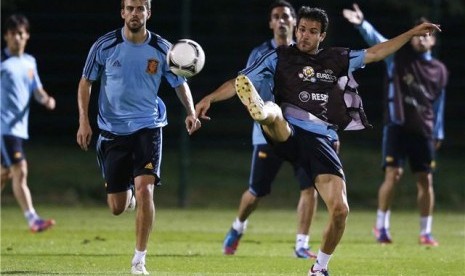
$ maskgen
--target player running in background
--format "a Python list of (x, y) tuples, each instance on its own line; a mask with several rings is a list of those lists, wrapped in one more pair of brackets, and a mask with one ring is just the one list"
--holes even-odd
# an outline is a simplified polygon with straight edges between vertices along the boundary
[[(170, 43), (158, 35), (147, 30), (146, 24), (151, 15), (151, 0), (121, 0), (121, 16), (124, 20), (124, 27), (105, 34), (96, 41), (90, 50), (83, 70), (83, 74), (78, 87), (79, 127), (77, 134), (77, 142), (83, 150), (87, 150), (91, 140), (92, 132), (88, 116), (88, 109), (92, 83), (100, 78), (98, 125), (100, 133), (97, 143), (98, 161), (104, 177), (108, 205), (113, 215), (119, 215), (129, 207), (133, 207), (134, 192), (137, 204), (136, 219), (136, 237), (135, 252), (131, 264), (131, 274), (148, 275), (145, 264), (148, 241), (153, 226), (155, 211), (153, 196), (155, 186), (160, 184), (160, 171), (162, 147), (162, 127), (167, 124), (165, 103), (157, 96), (162, 77), (174, 88), (187, 113), (185, 124), (190, 135), (200, 127), (200, 122), (196, 117), (191, 93), (185, 79), (173, 74), (166, 63), (166, 56)], [(157, 65), (149, 70), (154, 60)], [(135, 186), (132, 190), (131, 183)]]
[[(238, 210), (238, 214), (224, 240), (223, 247), (223, 253), (227, 255), (234, 254), (247, 225), (248, 218), (258, 205), (259, 201), (271, 192), (271, 185), (285, 160), (277, 156), (265, 139), (258, 123), (254, 123), (252, 135), (253, 151), (249, 187), (242, 195)], [(299, 182), (301, 191), (299, 202), (297, 207), (298, 219), (297, 233), (294, 252), (296, 257), (303, 258), (316, 258), (315, 254), (310, 251), (309, 241), (310, 237), (309, 230), (317, 205), (317, 194), (310, 179), (300, 167), (294, 165), (294, 173)], [(273, 38), (253, 49), (248, 58), (247, 66), (249, 66), (266, 52), (282, 45), (289, 45), (293, 42), (293, 34), (296, 22), (296, 14), (292, 5), (286, 1), (278, 0), (271, 4), (269, 10), (269, 26), (273, 33)], [(196, 106), (196, 113), (199, 118), (210, 120), (206, 114), (212, 103), (229, 99), (236, 95), (234, 84), (235, 79), (231, 79), (203, 98)], [(261, 83), (258, 91), (264, 100), (273, 100), (272, 87), (272, 78)], [(334, 145), (338, 146), (337, 138), (335, 134)]]
[[(248, 110), (251, 117), (260, 124), (267, 140), (271, 143), (279, 156), (303, 168), (313, 181), (315, 186), (328, 209), (329, 221), (324, 231), (316, 262), (309, 270), (309, 275), (329, 275), (328, 263), (344, 232), (346, 221), (349, 211), (346, 192), (345, 178), (341, 162), (332, 145), (330, 133), (334, 127), (328, 120), (328, 94), (339, 84), (337, 79), (350, 76), (350, 72), (363, 67), (367, 64), (381, 60), (393, 53), (415, 36), (422, 36), (439, 29), (437, 25), (424, 23), (390, 40), (361, 51), (355, 51), (345, 48), (335, 48), (319, 49), (319, 44), (324, 40), (329, 21), (325, 11), (317, 8), (304, 7), (299, 10), (296, 32), (296, 45), (278, 48), (265, 54), (253, 64), (240, 72), (236, 80), (236, 92)], [(267, 78), (274, 78), (274, 92), (276, 103), (269, 101), (265, 103), (255, 89)], [(345, 110), (346, 106), (341, 104), (340, 109)], [(338, 122), (338, 117), (333, 117), (333, 121)]]
[(28, 19), (22, 14), (13, 14), (7, 18), (4, 24), (5, 29), (4, 38), (7, 46), (2, 50), (1, 57), (1, 163), (1, 190), (5, 187), (6, 181), (11, 180), (13, 193), (22, 210), (32, 232), (40, 232), (46, 230), (56, 223), (53, 219), (42, 219), (36, 212), (32, 202), (32, 197), (27, 183), (28, 165), (23, 146), (24, 142), (29, 139), (28, 124), (31, 97), (34, 96), (35, 100), (49, 110), (53, 110), (56, 104), (54, 99), (44, 89), (39, 77), (35, 58), (24, 51), (30, 36), (30, 25)]
[[(383, 167), (385, 174), (384, 180), (379, 189), (378, 196), (378, 206), (376, 224), (373, 231), (379, 243), (391, 243), (390, 228), (390, 211), (394, 195), (394, 191), (403, 174), (403, 167), (408, 157), (411, 169), (415, 175), (418, 192), (417, 197), (417, 202), (420, 213), (420, 234), (419, 242), (423, 245), (437, 246), (438, 242), (432, 237), (432, 217), (434, 205), (433, 172), (435, 165), (435, 150), (439, 149), (441, 142), (444, 138), (443, 124), (444, 116), (445, 87), (448, 80), (448, 73), (444, 64), (438, 60), (432, 57), (431, 51), (437, 41), (435, 35), (413, 36), (411, 41), (398, 52), (385, 58), (387, 73), (387, 87), (384, 98), (385, 116), (385, 122), (383, 134)], [(387, 40), (368, 22), (364, 18), (363, 13), (355, 3), (352, 10), (348, 9), (343, 10), (343, 14), (350, 23), (354, 24), (369, 45), (373, 45)], [(428, 21), (422, 17), (415, 25)]]

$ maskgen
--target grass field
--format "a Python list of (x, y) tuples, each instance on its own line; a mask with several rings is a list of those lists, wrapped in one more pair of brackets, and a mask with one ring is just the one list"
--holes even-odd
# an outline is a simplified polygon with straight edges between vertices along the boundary
[[(153, 275), (305, 275), (312, 262), (291, 257), (295, 234), (295, 211), (286, 209), (262, 209), (253, 214), (247, 233), (243, 238), (235, 256), (223, 256), (221, 252), (222, 240), (235, 215), (235, 211), (220, 209), (165, 209), (161, 206), (157, 211), (156, 226), (150, 241), (146, 267)], [(25, 222), (17, 206), (8, 204), (1, 209), (1, 275), (129, 275), (130, 262), (134, 248), (134, 213), (126, 213), (118, 217), (112, 216), (104, 206), (63, 207), (59, 206), (38, 207), (41, 214), (53, 217), (57, 220), (57, 225), (49, 231), (37, 234), (28, 233)], [(370, 232), (374, 219), (374, 212), (351, 211), (345, 235), (330, 263), (330, 275), (465, 275), (465, 219), (463, 213), (451, 213), (439, 212), (435, 215), (434, 232), (441, 245), (435, 249), (417, 245), (418, 221), (416, 212), (395, 212), (392, 216), (392, 231), (394, 244), (386, 246), (376, 244)], [(311, 246), (317, 250), (326, 218), (324, 209), (320, 208), (312, 226)]]

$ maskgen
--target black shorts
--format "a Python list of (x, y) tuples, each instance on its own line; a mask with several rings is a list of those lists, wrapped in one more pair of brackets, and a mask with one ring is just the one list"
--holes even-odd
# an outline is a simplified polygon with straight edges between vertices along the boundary
[(162, 142), (162, 128), (157, 128), (153, 129), (142, 129), (130, 135), (115, 135), (102, 130), (97, 142), (97, 156), (99, 165), (106, 183), (106, 189), (107, 193), (114, 193), (127, 191), (132, 183), (135, 177), (141, 175), (155, 175), (155, 185), (160, 185), (160, 173)]
[[(271, 185), (285, 160), (277, 156), (272, 146), (268, 144), (261, 144), (259, 145), (255, 145), (253, 150), (251, 170), (249, 182), (249, 191), (257, 197), (261, 197), (265, 196), (271, 192)], [(312, 186), (311, 181), (303, 169), (293, 165), (295, 176), (299, 182), (301, 191)]]
[[(273, 146), (277, 155), (282, 158), (290, 162), (294, 165), (303, 168), (306, 173), (309, 177), (313, 186), (317, 176), (323, 174), (331, 174), (341, 177), (345, 182), (345, 178), (341, 162), (333, 147), (333, 142), (328, 137), (307, 131), (299, 127), (289, 124), (292, 130), (292, 133), (288, 140), (284, 142), (276, 143)], [(265, 133), (265, 137), (270, 140), (266, 135)]]
[(1, 165), (6, 168), (8, 168), (15, 164), (19, 163), (21, 161), (26, 159), (26, 158), (23, 146), (25, 139), (14, 136), (8, 135), (1, 135)]
[(384, 126), (383, 133), (383, 147), (382, 151), (383, 157), (383, 170), (388, 166), (393, 167), (403, 167), (407, 159), (409, 160), (410, 168), (412, 172), (434, 172), (435, 162), (434, 158), (435, 154), (434, 141), (422, 135), (406, 132), (403, 126), (395, 125)]

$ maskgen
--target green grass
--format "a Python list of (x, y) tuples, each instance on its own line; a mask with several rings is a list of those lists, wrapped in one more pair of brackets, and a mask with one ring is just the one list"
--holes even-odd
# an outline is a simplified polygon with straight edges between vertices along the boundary
[[(235, 210), (213, 209), (196, 209), (186, 210), (165, 208), (161, 205), (157, 211), (155, 229), (150, 240), (147, 259), (147, 268), (152, 275), (305, 275), (312, 262), (291, 257), (294, 242), (296, 219), (295, 209), (259, 209), (251, 218), (248, 229), (235, 256), (222, 256), (221, 251), (222, 240), (235, 215)], [(37, 234), (29, 233), (18, 206), (8, 205), (2, 207), (1, 220), (1, 275), (128, 275), (130, 262), (134, 248), (134, 213), (126, 213), (118, 217), (113, 217), (105, 207), (66, 207), (60, 206), (38, 207), (41, 214), (55, 218), (58, 224), (49, 231)], [(418, 219), (416, 212), (397, 211), (392, 214), (392, 232), (395, 244), (384, 246), (376, 244), (370, 232), (376, 213), (356, 210), (351, 212), (345, 234), (330, 263), (330, 275), (462, 275), (465, 270), (465, 221), (463, 213), (436, 212), (434, 219), (434, 232), (441, 245), (435, 249), (417, 245)], [(317, 250), (327, 216), (324, 209), (320, 208), (312, 226), (311, 245)]]

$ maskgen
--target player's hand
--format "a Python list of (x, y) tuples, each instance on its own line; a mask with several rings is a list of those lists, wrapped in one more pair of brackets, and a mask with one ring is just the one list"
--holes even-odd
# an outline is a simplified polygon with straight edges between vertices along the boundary
[(359, 25), (363, 23), (364, 18), (363, 14), (359, 7), (355, 2), (353, 5), (353, 10), (347, 9), (343, 9), (343, 16), (351, 23), (355, 25)]
[(188, 115), (185, 120), (186, 128), (188, 132), (189, 136), (201, 127), (201, 123), (199, 119), (194, 115)]
[(49, 110), (54, 110), (56, 106), (56, 102), (54, 98), (50, 96), (49, 96), (46, 102), (45, 103), (45, 108)]
[(206, 97), (205, 96), (202, 100), (195, 105), (195, 111), (196, 115), (194, 115), (198, 118), (206, 120), (210, 120), (212, 119), (208, 116), (206, 114), (210, 107), (211, 103), (211, 101)]
[(89, 124), (90, 123), (80, 123), (80, 125), (77, 134), (77, 142), (78, 144), (83, 150), (87, 151), (91, 141), (92, 135), (92, 130)]
[(333, 141), (333, 145), (332, 143), (333, 148), (337, 154), (339, 154), (340, 148), (340, 142), (337, 140)]
[(420, 24), (409, 30), (411, 36), (427, 36), (431, 35), (435, 32), (437, 31), (441, 32), (440, 25), (432, 23), (426, 22), (421, 24)]

